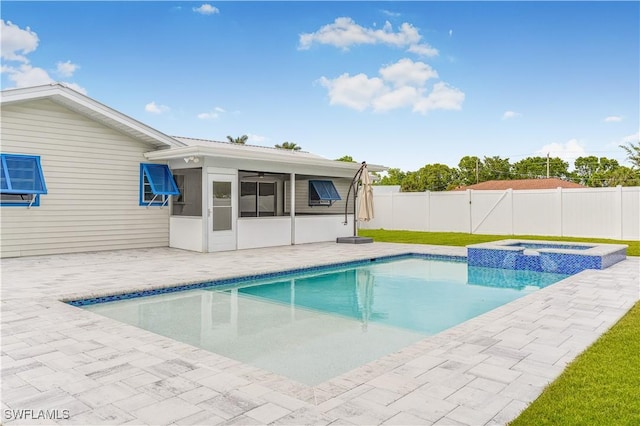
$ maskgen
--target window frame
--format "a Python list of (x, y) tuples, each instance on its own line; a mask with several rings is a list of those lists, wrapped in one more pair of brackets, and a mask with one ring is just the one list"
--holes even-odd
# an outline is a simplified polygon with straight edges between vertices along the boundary
[[(139, 205), (147, 207), (154, 206), (165, 207), (168, 203), (170, 195), (181, 195), (169, 166), (165, 164), (145, 163), (140, 163), (139, 200)], [(158, 182), (154, 182), (150, 168), (162, 168), (164, 174), (163, 179), (167, 181), (162, 183), (168, 183), (169, 188), (163, 191)], [(153, 198), (149, 201), (146, 197), (153, 194)], [(156, 200), (159, 195), (160, 198), (157, 202)], [(146, 191), (147, 187), (151, 191)]]
[[(35, 155), (0, 153), (0, 157), (2, 178), (7, 188), (5, 189), (0, 188), (0, 206), (5, 207), (27, 207), (27, 208), (40, 206), (40, 195), (48, 193), (39, 155)], [(17, 158), (24, 160), (28, 159), (33, 161), (32, 171), (37, 175), (33, 179), (35, 187), (35, 181), (39, 181), (39, 185), (40, 189), (23, 190), (17, 189), (13, 189), (13, 185), (10, 166), (8, 167), (7, 158)], [(14, 201), (2, 200), (2, 195), (10, 195), (21, 196), (30, 195), (32, 200), (24, 200)]]
[[(278, 216), (278, 208), (277, 204), (278, 196), (278, 185), (276, 181), (244, 180), (240, 181), (240, 199), (242, 199), (243, 194), (242, 190), (244, 185), (253, 185), (255, 189), (255, 194), (248, 194), (254, 197), (251, 204), (253, 205), (254, 209), (250, 211), (243, 210), (241, 205), (238, 213), (241, 218), (273, 217)], [(273, 211), (264, 211), (260, 210), (260, 191), (261, 187), (269, 187), (273, 188), (273, 199)]]

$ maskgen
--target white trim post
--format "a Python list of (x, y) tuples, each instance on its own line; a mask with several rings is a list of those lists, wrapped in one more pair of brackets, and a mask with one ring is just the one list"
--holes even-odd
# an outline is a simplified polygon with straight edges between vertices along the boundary
[(291, 230), (291, 245), (296, 245), (296, 232), (295, 219), (296, 221), (295, 214), (295, 202), (296, 204), (295, 195), (295, 185), (296, 187), (295, 178), (295, 173), (291, 172), (290, 175), (290, 208)]

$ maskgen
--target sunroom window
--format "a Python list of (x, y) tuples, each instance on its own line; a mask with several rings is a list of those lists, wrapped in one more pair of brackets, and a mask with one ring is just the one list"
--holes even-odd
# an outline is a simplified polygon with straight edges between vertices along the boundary
[(47, 194), (47, 190), (40, 162), (40, 156), (13, 154), (0, 154), (0, 205), (5, 206), (39, 206), (41, 194)]
[(140, 165), (140, 205), (148, 206), (163, 206), (167, 204), (170, 195), (179, 195), (180, 193), (172, 174), (168, 166), (160, 164), (146, 164), (144, 163)]
[(309, 206), (331, 206), (335, 201), (342, 200), (332, 180), (309, 180), (309, 198), (308, 202)]
[(273, 216), (277, 215), (276, 208), (276, 199), (277, 187), (276, 182), (241, 182), (240, 207), (240, 217), (256, 217)]

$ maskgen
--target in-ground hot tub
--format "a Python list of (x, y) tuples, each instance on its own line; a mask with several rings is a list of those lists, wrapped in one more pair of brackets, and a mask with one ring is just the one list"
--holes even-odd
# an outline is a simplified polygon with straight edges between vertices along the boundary
[(591, 243), (576, 243), (530, 240), (502, 240), (493, 242), (469, 245), (467, 247), (468, 266), (478, 266), (508, 269), (527, 270), (565, 274), (573, 274), (586, 269), (604, 269), (616, 263), (626, 259), (627, 245)]

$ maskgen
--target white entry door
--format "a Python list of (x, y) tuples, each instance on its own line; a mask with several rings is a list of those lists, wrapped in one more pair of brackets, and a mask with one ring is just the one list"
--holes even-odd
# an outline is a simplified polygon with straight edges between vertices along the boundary
[(236, 248), (236, 232), (237, 204), (235, 200), (237, 199), (237, 178), (235, 175), (213, 174), (208, 174), (208, 180), (209, 184), (208, 209), (208, 246), (209, 252), (235, 250)]

